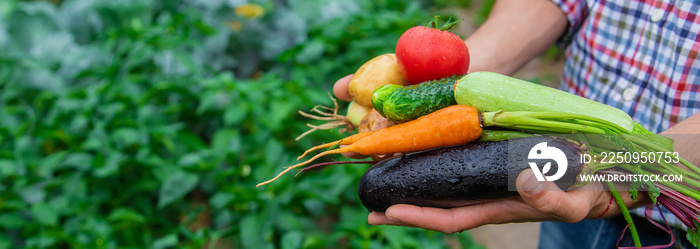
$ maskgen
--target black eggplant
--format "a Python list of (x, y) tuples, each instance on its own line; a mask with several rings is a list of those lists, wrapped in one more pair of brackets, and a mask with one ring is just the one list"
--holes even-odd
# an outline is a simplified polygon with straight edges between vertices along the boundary
[(535, 145), (546, 142), (548, 147), (556, 147), (565, 153), (568, 167), (563, 177), (554, 182), (562, 189), (568, 189), (576, 183), (576, 177), (586, 167), (579, 159), (583, 149), (578, 143), (556, 137), (529, 137), (496, 142), (482, 142), (442, 148), (408, 154), (384, 160), (376, 164), (366, 171), (359, 182), (358, 193), (362, 204), (371, 211), (383, 212), (390, 206), (396, 204), (410, 204), (427, 207), (448, 208), (467, 205), (480, 201), (518, 196), (514, 186), (518, 173), (531, 166), (527, 163), (533, 161), (527, 157)]

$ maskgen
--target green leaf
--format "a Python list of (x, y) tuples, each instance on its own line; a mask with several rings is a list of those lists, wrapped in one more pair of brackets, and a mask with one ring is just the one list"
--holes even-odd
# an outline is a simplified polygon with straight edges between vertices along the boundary
[(58, 215), (57, 210), (43, 202), (41, 203), (37, 203), (31, 206), (31, 212), (34, 220), (44, 225), (50, 226), (57, 225), (58, 221)]
[(73, 200), (84, 200), (87, 195), (87, 184), (83, 178), (83, 174), (75, 173), (70, 176), (66, 178), (62, 188), (64, 196)]
[(240, 103), (242, 104), (236, 104), (228, 106), (223, 114), (224, 124), (228, 126), (234, 125), (238, 125), (248, 114), (248, 105), (244, 103)]
[(269, 111), (264, 114), (265, 118), (261, 120), (265, 126), (269, 129), (274, 131), (279, 129), (284, 126), (285, 122), (283, 122), (285, 118), (289, 117), (292, 113), (296, 112), (293, 110), (298, 106), (294, 103), (290, 103), (293, 101), (275, 101), (277, 102), (272, 102)]
[(14, 11), (18, 4), (16, 1), (3, 1), (1, 2), (0, 3), (0, 17), (4, 18)]
[(213, 196), (211, 197), (209, 201), (212, 207), (215, 209), (223, 208), (230, 203), (235, 199), (235, 195), (225, 192), (218, 192)]
[(231, 129), (219, 129), (214, 135), (212, 139), (211, 147), (216, 151), (222, 153), (226, 153), (233, 152), (235, 153), (240, 151), (241, 147), (241, 136), (239, 131)]
[(12, 248), (13, 244), (11, 240), (8, 238), (4, 236), (3, 236), (1, 237), (0, 238), (0, 249), (8, 249)]
[(12, 229), (22, 228), (27, 222), (22, 216), (20, 213), (6, 213), (4, 214), (0, 214), (0, 227)]
[(83, 115), (79, 115), (75, 117), (74, 117), (70, 124), (70, 129), (69, 129), (71, 133), (79, 133), (83, 132), (86, 128), (89, 122), (89, 119)]
[(263, 249), (270, 248), (274, 248), (273, 244), (267, 242), (267, 238), (272, 235), (272, 229), (269, 222), (262, 219), (262, 216), (254, 215), (248, 215), (243, 217), (239, 224), (240, 228), (240, 238), (244, 248), (258, 248)]
[(61, 164), (66, 157), (68, 153), (64, 151), (60, 152), (54, 153), (44, 158), (41, 162), (38, 168), (38, 174), (43, 177), (48, 177), (52, 174), (54, 170), (58, 169), (60, 164)]
[(67, 166), (71, 166), (79, 170), (80, 170), (84, 171), (89, 169), (93, 166), (92, 165), (93, 156), (87, 153), (70, 153), (72, 154), (68, 154), (62, 164)]
[(154, 55), (154, 62), (160, 69), (164, 74), (169, 76), (184, 75), (188, 74), (191, 69), (186, 62), (188, 62), (188, 60), (182, 56), (179, 56), (177, 52), (170, 50), (162, 51)]
[(382, 229), (387, 240), (392, 247), (398, 249), (408, 247), (414, 248), (418, 248), (419, 246), (417, 241), (406, 233), (406, 227), (390, 226), (382, 226)]
[(56, 248), (51, 246), (54, 246), (57, 242), (57, 238), (52, 236), (43, 234), (39, 234), (38, 236), (32, 237), (27, 239), (25, 246), (25, 248)]
[(137, 129), (131, 128), (120, 128), (113, 132), (112, 137), (120, 146), (122, 148), (124, 148), (139, 143), (141, 138), (141, 134)]
[(323, 54), (325, 50), (325, 46), (324, 42), (320, 39), (316, 39), (306, 44), (296, 57), (296, 60), (301, 63), (309, 63), (314, 61), (320, 58)]
[(280, 161), (282, 154), (283, 150), (283, 146), (276, 140), (268, 140), (268, 142), (265, 148), (265, 162), (271, 165), (275, 165)]
[(195, 166), (201, 163), (204, 163), (204, 159), (201, 154), (197, 152), (193, 152), (183, 155), (177, 163), (180, 167), (185, 168), (187, 168)]
[(163, 184), (161, 188), (159, 193), (158, 208), (162, 208), (171, 203), (182, 197), (191, 191), (195, 187), (199, 180), (198, 175), (179, 170), (169, 175)]
[(42, 4), (22, 5), (8, 21), (8, 26), (7, 28), (13, 39), (20, 45), (28, 50), (42, 41), (48, 36), (59, 29), (58, 24), (60, 22), (55, 8), (47, 3)]
[(98, 112), (102, 118), (102, 119), (106, 120), (110, 120), (120, 113), (124, 112), (126, 110), (126, 106), (123, 103), (119, 102), (112, 102), (114, 103), (109, 103), (98, 107)]
[(153, 59), (154, 53), (153, 49), (143, 43), (139, 42), (132, 47), (127, 59), (124, 62), (124, 66), (123, 66), (125, 70), (130, 70)]
[(16, 199), (15, 200), (9, 199), (11, 200), (3, 200), (2, 205), (3, 210), (7, 213), (7, 210), (23, 210), (27, 208), (30, 203), (25, 201)]
[(0, 179), (7, 177), (16, 175), (18, 173), (17, 170), (18, 165), (14, 165), (16, 164), (14, 162), (10, 160), (0, 159)]
[(126, 208), (118, 208), (111, 212), (107, 219), (112, 222), (123, 221), (135, 223), (143, 223), (146, 221), (145, 217), (138, 213), (130, 209)]
[(126, 158), (124, 155), (117, 151), (112, 151), (107, 155), (108, 157), (104, 164), (94, 170), (93, 172), (95, 176), (101, 178), (110, 176), (118, 172), (121, 164)]
[[(686, 234), (686, 237), (689, 242), (695, 246), (698, 247), (699, 244), (700, 246), (700, 234), (697, 229), (689, 228)], [(694, 223), (696, 226), (697, 228), (698, 223), (694, 221)]]
[(202, 115), (208, 111), (213, 110), (219, 109), (221, 107), (220, 102), (221, 96), (226, 95), (223, 93), (211, 91), (210, 91), (203, 94), (196, 112), (198, 115)]
[(234, 216), (231, 211), (225, 209), (220, 212), (214, 216), (213, 221), (214, 228), (220, 229), (223, 228), (234, 229), (234, 227), (231, 227), (231, 223), (233, 222), (234, 218)]
[(29, 186), (19, 191), (19, 194), (23, 201), (24, 201), (31, 204), (42, 202), (46, 197), (46, 193), (44, 189), (44, 184), (36, 184)]
[(325, 206), (324, 203), (318, 200), (312, 199), (306, 199), (302, 201), (303, 206), (313, 215), (316, 216), (320, 216), (323, 214)]
[(297, 231), (291, 231), (284, 234), (281, 239), (281, 245), (282, 249), (293, 249), (300, 248), (301, 244), (303, 240), (303, 235), (301, 232)]
[(196, 135), (189, 132), (180, 132), (177, 137), (177, 141), (191, 150), (199, 150), (203, 149), (207, 147), (207, 145), (203, 143), (202, 138), (197, 136)]
[(152, 249), (158, 249), (171, 248), (175, 247), (178, 243), (178, 238), (176, 234), (169, 234), (154, 241), (151, 246)]
[[(314, 223), (313, 219), (308, 216), (301, 216), (295, 213), (286, 210), (282, 210), (276, 214), (276, 218), (274, 222), (276, 228), (286, 231), (287, 230), (299, 230), (312, 229), (316, 226)], [(367, 213), (365, 211), (363, 214), (362, 220), (366, 220)], [(364, 222), (366, 225), (366, 221)]]

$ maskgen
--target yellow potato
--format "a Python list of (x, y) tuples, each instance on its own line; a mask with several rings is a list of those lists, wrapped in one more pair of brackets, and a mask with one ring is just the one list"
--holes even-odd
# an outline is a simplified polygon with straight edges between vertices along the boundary
[(353, 100), (359, 104), (366, 107), (372, 107), (372, 95), (375, 89), (388, 84), (395, 84), (404, 86), (409, 85), (409, 83), (400, 71), (395, 54), (382, 54), (374, 58), (365, 63), (357, 70), (349, 84), (349, 92)]
[(347, 120), (348, 120), (356, 127), (360, 125), (360, 123), (363, 119), (369, 112), (373, 110), (371, 107), (366, 107), (356, 103), (357, 102), (351, 101), (348, 107), (347, 116), (346, 114)]

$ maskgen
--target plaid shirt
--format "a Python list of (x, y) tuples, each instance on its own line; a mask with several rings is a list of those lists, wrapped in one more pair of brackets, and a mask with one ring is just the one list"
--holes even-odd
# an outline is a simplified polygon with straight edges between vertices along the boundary
[[(567, 47), (564, 73), (561, 89), (623, 110), (648, 129), (658, 133), (691, 116), (700, 110), (700, 4), (698, 0), (553, 0), (564, 12), (570, 24), (560, 43)], [(664, 215), (673, 226), (681, 224), (672, 214)], [(643, 209), (636, 209), (635, 213), (643, 215)], [(657, 216), (659, 212), (652, 212)], [(652, 217), (659, 221), (659, 217)]]

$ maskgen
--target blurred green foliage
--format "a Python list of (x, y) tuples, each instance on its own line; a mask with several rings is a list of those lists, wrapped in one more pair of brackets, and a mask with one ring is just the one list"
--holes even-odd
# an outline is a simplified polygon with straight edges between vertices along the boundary
[[(294, 177), (290, 174), (273, 183), (256, 189), (254, 185), (273, 176), (285, 166), (290, 165), (305, 148), (341, 137), (335, 132), (318, 132), (296, 143), (293, 138), (306, 130), (306, 120), (296, 115), (296, 110), (307, 110), (317, 104), (332, 104), (326, 95), (335, 79), (352, 72), (365, 61), (382, 53), (391, 52), (401, 32), (429, 18), (425, 3), (390, 0), (258, 0), (207, 0), (35, 1), (0, 0), (0, 248), (437, 248), (459, 245), (465, 248), (475, 247), (468, 233), (448, 235), (417, 229), (367, 225), (367, 213), (357, 198), (356, 183), (367, 166), (335, 166)], [(246, 4), (254, 4), (262, 9), (239, 8)]]

